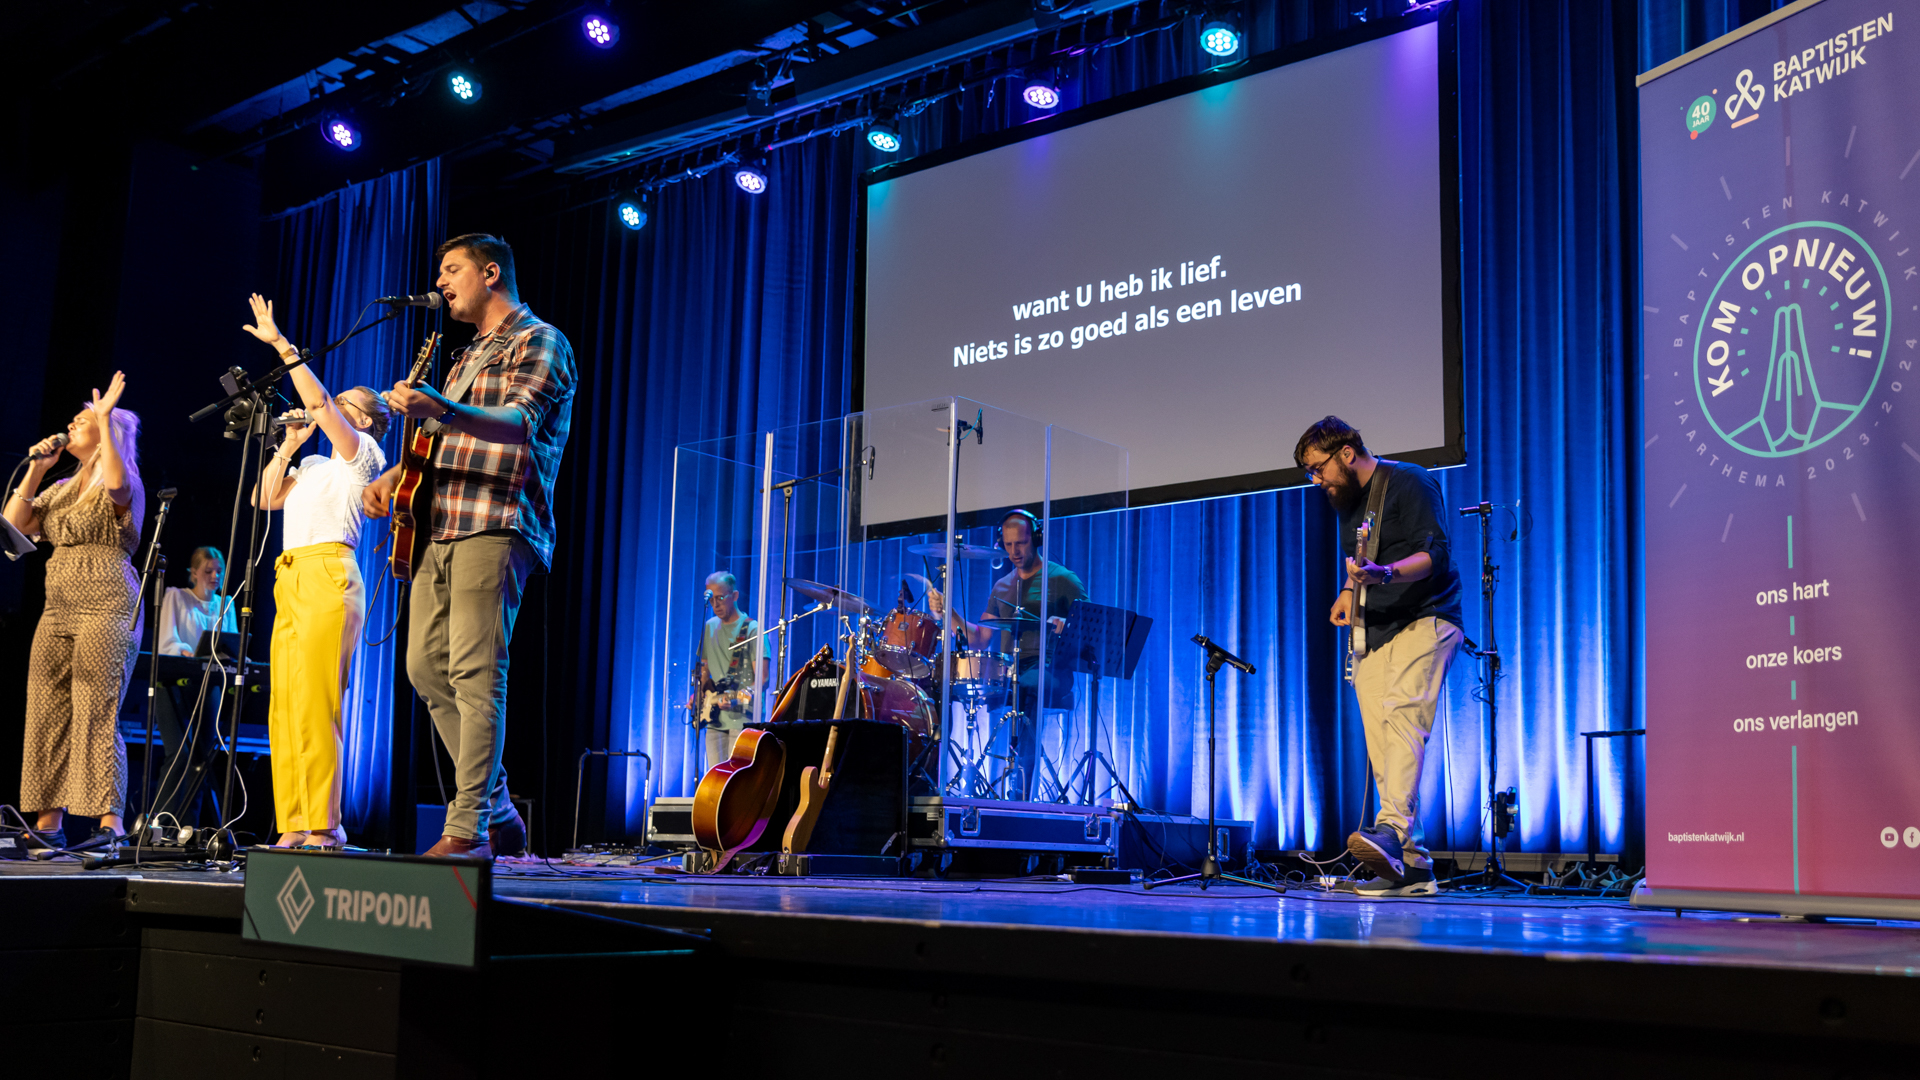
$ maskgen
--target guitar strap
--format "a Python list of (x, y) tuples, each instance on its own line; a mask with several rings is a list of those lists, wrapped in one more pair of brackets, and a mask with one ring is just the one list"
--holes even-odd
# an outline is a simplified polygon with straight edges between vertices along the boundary
[[(444, 393), (450, 402), (457, 403), (461, 402), (477, 378), (479, 372), (491, 364), (500, 350), (501, 344), (507, 340), (504, 335), (496, 335), (495, 339), (489, 342), (483, 354), (466, 364), (461, 376)], [(445, 426), (437, 419), (429, 419), (422, 422), (422, 429), (430, 436), (437, 435)]]
[[(1355, 552), (1357, 556), (1373, 562), (1381, 548), (1381, 515), (1392, 462), (1379, 458), (1372, 478), (1365, 513), (1371, 516), (1373, 523), (1363, 550)], [(1355, 589), (1355, 601), (1350, 619), (1350, 631), (1353, 654), (1358, 658), (1368, 654), (1365, 609), (1368, 587), (1363, 585)]]

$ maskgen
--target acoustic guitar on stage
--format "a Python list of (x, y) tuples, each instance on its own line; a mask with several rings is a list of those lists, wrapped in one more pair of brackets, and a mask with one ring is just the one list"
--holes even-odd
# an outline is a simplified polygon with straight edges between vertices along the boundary
[(846, 664), (841, 667), (839, 690), (821, 766), (805, 766), (800, 777), (799, 804), (783, 835), (782, 852), (788, 855), (805, 854), (824, 806), (832, 782), (837, 746), (841, 731), (838, 721), (843, 718), (849, 687), (853, 681), (851, 668), (853, 653), (850, 648)]
[[(397, 581), (410, 582), (425, 553), (425, 544), (431, 539), (432, 459), (437, 443), (436, 436), (427, 432), (422, 422), (407, 418), (403, 424), (400, 473), (390, 500), (390, 570)], [(441, 334), (436, 331), (428, 334), (406, 379), (408, 386), (417, 386), (427, 377)]]
[(785, 746), (766, 729), (750, 728), (740, 732), (733, 745), (729, 759), (714, 766), (698, 783), (692, 809), (692, 825), (696, 843), (715, 854), (709, 873), (721, 873), (738, 853), (755, 843), (764, 832), (780, 795), (785, 766)]

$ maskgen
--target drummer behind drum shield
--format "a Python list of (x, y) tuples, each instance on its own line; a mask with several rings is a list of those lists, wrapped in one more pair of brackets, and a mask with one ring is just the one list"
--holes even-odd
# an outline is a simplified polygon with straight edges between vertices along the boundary
[[(1049, 628), (1060, 634), (1073, 601), (1087, 599), (1084, 587), (1076, 573), (1038, 555), (1045, 537), (1037, 517), (1024, 510), (1012, 510), (1000, 522), (1000, 544), (1012, 564), (1012, 570), (993, 585), (984, 618), (1012, 616), (1018, 608), (1037, 622), (1041, 611), (1041, 588), (1044, 581)], [(1011, 799), (1033, 798), (1039, 742), (1037, 735), (1040, 634), (1036, 628), (1018, 634), (1016, 667), (1019, 677), (1018, 720), (1012, 737), (1022, 790), (1008, 793)], [(1044, 708), (1071, 709), (1074, 703), (1071, 666), (1050, 655)], [(970, 648), (987, 648), (998, 633), (1012, 633), (971, 623), (956, 614), (957, 629)], [(928, 603), (936, 615), (941, 614), (943, 598), (932, 592)]]
[(690, 723), (705, 730), (706, 765), (709, 769), (729, 758), (732, 744), (752, 714), (752, 697), (762, 689), (771, 657), (769, 637), (761, 636), (758, 642), (735, 649), (734, 644), (759, 633), (758, 622), (740, 612), (737, 578), (727, 571), (716, 571), (706, 579), (708, 601), (714, 614), (704, 625), (689, 704)]

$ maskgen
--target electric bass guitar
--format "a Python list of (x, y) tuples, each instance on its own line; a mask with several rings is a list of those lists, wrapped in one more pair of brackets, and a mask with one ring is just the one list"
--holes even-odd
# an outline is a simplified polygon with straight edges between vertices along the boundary
[[(431, 539), (432, 459), (437, 439), (425, 431), (422, 422), (408, 419), (403, 422), (400, 466), (401, 470), (390, 501), (391, 544), (389, 561), (392, 574), (399, 581), (410, 582), (425, 553), (425, 545)], [(428, 334), (406, 379), (408, 386), (418, 386), (427, 376), (441, 336), (437, 331)]]
[[(1363, 585), (1354, 588), (1348, 630), (1348, 648), (1345, 666), (1345, 678), (1348, 683), (1353, 683), (1357, 659), (1364, 654), (1365, 628), (1364, 607), (1367, 587)], [(1356, 530), (1355, 560), (1363, 560), (1369, 557), (1367, 547), (1375, 522), (1375, 513), (1369, 510)]]

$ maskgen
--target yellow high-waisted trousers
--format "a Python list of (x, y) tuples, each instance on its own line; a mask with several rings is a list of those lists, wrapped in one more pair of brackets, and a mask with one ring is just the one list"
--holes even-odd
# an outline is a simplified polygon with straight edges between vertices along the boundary
[(277, 560), (274, 593), (276, 612), (271, 644), (271, 683), (268, 726), (277, 826), (282, 833), (335, 828), (340, 825), (342, 786), (341, 765), (342, 699), (365, 614), (365, 591), (353, 549), (342, 543), (322, 543), (287, 551)]

